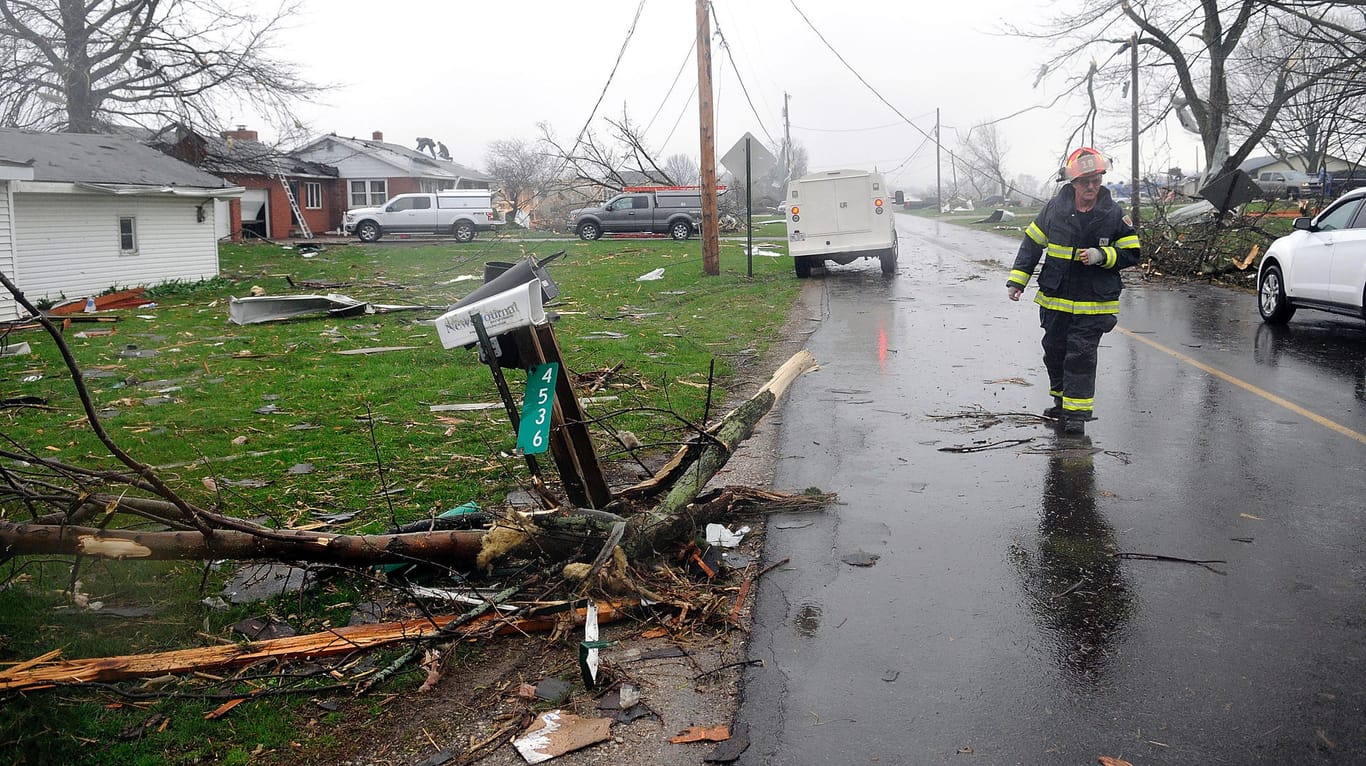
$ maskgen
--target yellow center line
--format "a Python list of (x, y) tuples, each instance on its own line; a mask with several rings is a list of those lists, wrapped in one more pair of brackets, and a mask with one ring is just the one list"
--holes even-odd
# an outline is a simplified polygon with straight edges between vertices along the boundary
[(1118, 331), (1131, 338), (1139, 341), (1212, 375), (1306, 418), (1322, 426), (1366, 445), (1366, 435), (1324, 417), (1258, 387), (1156, 342), (1123, 327), (1116, 327)]

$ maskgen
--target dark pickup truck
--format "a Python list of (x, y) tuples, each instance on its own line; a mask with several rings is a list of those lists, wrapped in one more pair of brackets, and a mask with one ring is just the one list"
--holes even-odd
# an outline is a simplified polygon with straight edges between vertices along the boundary
[(567, 222), (568, 228), (584, 240), (596, 240), (604, 234), (625, 233), (644, 233), (667, 234), (676, 240), (686, 240), (701, 227), (701, 194), (699, 190), (677, 190), (629, 191), (614, 197), (602, 206), (571, 210)]

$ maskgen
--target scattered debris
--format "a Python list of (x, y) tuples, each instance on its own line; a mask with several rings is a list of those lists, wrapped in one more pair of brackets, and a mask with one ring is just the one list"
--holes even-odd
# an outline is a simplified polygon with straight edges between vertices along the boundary
[(999, 449), (1027, 444), (1034, 441), (1033, 437), (1027, 438), (1011, 439), (989, 442), (975, 442), (970, 445), (963, 445), (943, 447), (938, 448), (938, 451), (957, 453), (966, 453), (979, 452), (994, 449)]
[(31, 353), (30, 344), (26, 341), (15, 343), (4, 342), (0, 344), (0, 357), (7, 357), (27, 355)]
[(748, 747), (750, 743), (748, 736), (748, 727), (744, 726), (734, 732), (730, 738), (717, 745), (708, 755), (703, 758), (704, 763), (729, 763), (735, 761)]
[(663, 267), (652, 270), (634, 280), (638, 282), (659, 280), (662, 279), (665, 271)]
[(1098, 756), (1097, 761), (1102, 766), (1133, 766), (1130, 762), (1122, 759), (1106, 756)]
[(417, 346), (386, 346), (382, 347), (375, 347), (343, 350), (336, 353), (342, 355), (367, 355), (397, 351), (411, 350), (421, 348)]
[(1211, 566), (1211, 564), (1228, 564), (1227, 560), (1196, 560), (1187, 558), (1164, 555), (1121, 551), (1112, 553), (1113, 558), (1174, 562), (1194, 564), (1220, 575), (1226, 575), (1226, 572)]
[(128, 290), (113, 292), (105, 295), (72, 299), (60, 302), (47, 309), (44, 313), (50, 316), (65, 316), (92, 311), (100, 311), (124, 308), (135, 308), (156, 305), (145, 297), (144, 288), (135, 288)]
[(278, 563), (250, 564), (239, 569), (225, 584), (221, 595), (236, 605), (264, 600), (281, 594), (298, 592), (312, 587), (316, 581), (315, 576), (306, 569)]
[(675, 736), (668, 739), (672, 743), (677, 744), (706, 741), (719, 742), (727, 740), (731, 737), (729, 727), (725, 725), (705, 726), (691, 725)]
[(709, 545), (730, 548), (737, 547), (743, 539), (745, 534), (750, 531), (750, 527), (744, 526), (733, 532), (721, 524), (712, 523), (705, 526), (706, 541)]
[(593, 744), (610, 739), (611, 718), (582, 718), (571, 713), (557, 709), (541, 713), (531, 727), (513, 741), (513, 745), (526, 761), (531, 764), (540, 763)]
[(997, 223), (1014, 219), (1015, 214), (1009, 211), (1002, 209), (995, 209), (989, 216), (972, 222), (974, 224)]
[(873, 567), (881, 555), (866, 552), (861, 550), (854, 553), (848, 554), (841, 557), (841, 561), (852, 566), (861, 567)]
[(320, 295), (271, 296), (255, 295), (243, 298), (230, 297), (229, 321), (235, 324), (242, 325), (286, 320), (308, 315), (322, 313), (332, 317), (348, 317), (401, 311), (433, 310), (439, 307), (424, 306), (376, 304), (358, 300), (339, 294)]

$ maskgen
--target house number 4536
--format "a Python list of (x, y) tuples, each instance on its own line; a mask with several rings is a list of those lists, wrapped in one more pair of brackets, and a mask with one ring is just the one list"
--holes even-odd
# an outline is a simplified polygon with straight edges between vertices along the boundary
[(517, 441), (517, 449), (524, 454), (533, 454), (547, 452), (551, 423), (551, 416), (554, 404), (554, 395), (559, 365), (554, 362), (534, 366), (529, 373), (524, 398), (524, 406), (519, 425)]

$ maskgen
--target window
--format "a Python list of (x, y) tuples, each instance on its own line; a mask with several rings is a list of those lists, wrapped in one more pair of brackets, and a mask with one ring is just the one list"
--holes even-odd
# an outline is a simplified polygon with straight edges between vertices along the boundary
[(323, 207), (322, 198), (322, 184), (318, 182), (305, 182), (305, 207), (308, 209), (320, 209)]
[(120, 245), (120, 254), (137, 254), (136, 226), (136, 219), (131, 216), (124, 216), (119, 218)]
[(413, 197), (401, 197), (395, 200), (392, 205), (387, 209), (391, 212), (398, 212), (406, 210), (422, 210), (431, 208), (431, 204), (430, 197), (422, 196), (415, 196)]
[(637, 209), (647, 209), (649, 206), (649, 198), (646, 196), (636, 196), (632, 198), (632, 208)]
[(1318, 231), (1329, 231), (1349, 228), (1354, 216), (1362, 203), (1360, 199), (1355, 199), (1339, 205), (1323, 215), (1316, 221)]
[(387, 186), (387, 180), (351, 180), (350, 185), (351, 207), (380, 206), (388, 199)]

